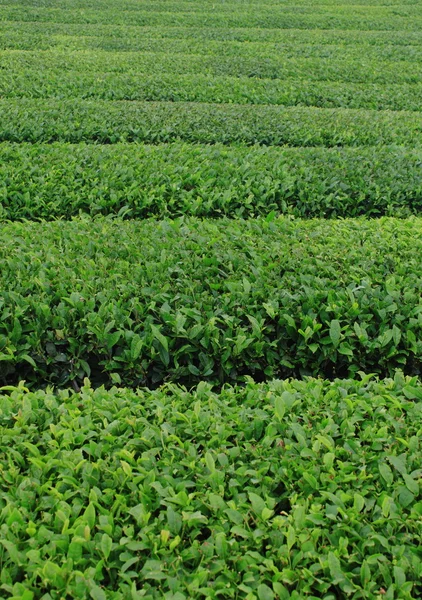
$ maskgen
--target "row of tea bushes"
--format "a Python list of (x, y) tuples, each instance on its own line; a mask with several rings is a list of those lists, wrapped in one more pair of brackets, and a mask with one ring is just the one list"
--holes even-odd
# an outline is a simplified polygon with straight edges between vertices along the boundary
[(133, 9), (122, 6), (119, 10), (119, 4), (97, 9), (96, 7), (80, 10), (70, 7), (26, 6), (19, 2), (19, 5), (8, 4), (0, 6), (0, 21), (52, 22), (81, 25), (88, 24), (132, 25), (163, 27), (169, 26), (200, 27), (206, 24), (207, 28), (257, 28), (280, 29), (332, 29), (419, 32), (422, 26), (422, 9), (418, 4), (410, 5), (398, 9), (394, 6), (355, 6), (351, 12), (350, 6), (327, 6), (287, 7), (279, 6), (276, 11), (273, 6), (256, 8), (252, 5), (249, 9), (240, 9), (238, 4), (220, 4), (217, 11), (210, 5), (204, 9), (194, 10), (192, 4), (177, 3), (173, 5), (174, 12), (166, 12), (166, 6), (161, 4), (162, 10), (157, 10), (157, 6), (135, 5)]
[(0, 144), (0, 218), (10, 220), (72, 218), (82, 212), (92, 215), (119, 214), (128, 218), (136, 218), (193, 215), (204, 217), (242, 217), (265, 216), (274, 211), (302, 217), (344, 217), (418, 214), (422, 206), (422, 151), (395, 147), (341, 148), (290, 148), (207, 145), (176, 143), (162, 145), (120, 144), (108, 145), (55, 143), (51, 144)]
[(116, 143), (121, 141), (155, 143), (182, 140), (198, 143), (239, 143), (269, 145), (312, 146), (364, 146), (397, 144), (419, 147), (422, 142), (422, 114), (413, 112), (371, 111), (348, 109), (327, 109), (321, 108), (169, 102), (114, 102), (73, 99), (18, 99), (0, 99), (0, 141), (27, 142), (41, 142), (64, 141), (78, 143), (84, 141), (106, 144)]
[(0, 93), (3, 98), (72, 98), (104, 100), (158, 101), (251, 104), (261, 104), (331, 108), (346, 108), (376, 110), (403, 110), (420, 111), (422, 107), (422, 84), (405, 84), (353, 83), (297, 80), (293, 79), (258, 79), (254, 77), (244, 77), (213, 76), (201, 74), (163, 74), (159, 75), (106, 73), (71, 71), (65, 73), (60, 69), (35, 72), (31, 69), (11, 71), (0, 79)]
[(144, 51), (157, 51), (163, 48), (163, 43), (158, 47), (159, 40), (165, 40), (164, 45), (170, 47), (175, 53), (179, 47), (194, 47), (198, 52), (202, 42), (224, 42), (212, 47), (223, 53), (228, 52), (238, 42), (249, 42), (239, 47), (242, 52), (252, 43), (266, 44), (281, 44), (282, 48), (287, 44), (287, 51), (302, 53), (301, 44), (307, 47), (323, 45), (329, 53), (329, 46), (335, 45), (339, 48), (359, 46), (369, 56), (384, 58), (413, 60), (414, 53), (419, 54), (422, 43), (419, 31), (384, 31), (332, 29), (280, 29), (208, 27), (204, 24), (194, 27), (172, 26), (139, 26), (129, 23), (125, 25), (95, 24), (46, 21), (8, 21), (6, 26), (0, 32), (0, 48), (7, 49), (45, 50), (53, 47), (74, 50), (90, 49)]
[(350, 83), (407, 84), (421, 83), (422, 76), (414, 60), (381, 60), (377, 57), (362, 59), (357, 51), (355, 57), (349, 55), (347, 51), (342, 54), (334, 49), (332, 57), (302, 57), (293, 52), (288, 57), (284, 51), (278, 52), (273, 49), (267, 52), (258, 52), (256, 44), (250, 52), (243, 47), (232, 55), (206, 54), (189, 52), (175, 53), (166, 50), (165, 45), (159, 52), (109, 52), (88, 50), (74, 51), (53, 49), (44, 51), (12, 50), (3, 50), (0, 56), (0, 68), (18, 75), (23, 71), (30, 69), (36, 74), (46, 72), (47, 78), (50, 69), (55, 73), (60, 73), (65, 81), (68, 71), (94, 72), (99, 79), (109, 73), (132, 74), (140, 79), (147, 74), (199, 75), (243, 77), (273, 79), (286, 79), (291, 78), (297, 81), (329, 81)]
[(246, 375), (260, 379), (294, 375), (343, 376), (361, 371), (389, 374), (401, 366), (407, 373), (418, 374), (421, 368), (422, 299), (422, 244), (420, 219), (396, 219), (333, 221), (275, 219), (273, 214), (265, 220), (233, 220), (201, 221), (196, 219), (131, 221), (108, 219), (6, 224), (2, 229), (0, 286), (3, 291), (0, 324), (0, 373), (4, 383), (25, 379), (36, 385), (78, 383), (87, 373), (96, 382), (121, 382), (127, 385), (156, 385), (170, 380), (191, 383), (204, 379), (219, 383), (244, 381)]
[(0, 450), (0, 543), (1, 551), (0, 590), (10, 598), (92, 598), (96, 600), (224, 598), (259, 600), (318, 598), (380, 598), (411, 600), (421, 596), (422, 566), (420, 551), (422, 528), (421, 476), (422, 390), (420, 383), (397, 374), (394, 381), (338, 381), (330, 383), (319, 380), (275, 382), (214, 393), (204, 382), (191, 392), (170, 385), (156, 392), (92, 389), (86, 380), (81, 393), (28, 391), (22, 386), (0, 397), (0, 437), (8, 455)]

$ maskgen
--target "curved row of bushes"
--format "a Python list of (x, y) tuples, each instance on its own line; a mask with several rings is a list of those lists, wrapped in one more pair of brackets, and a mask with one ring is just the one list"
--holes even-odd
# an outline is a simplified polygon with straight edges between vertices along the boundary
[(259, 379), (310, 375), (330, 377), (351, 375), (361, 370), (386, 375), (401, 367), (407, 373), (418, 374), (422, 366), (422, 311), (421, 290), (422, 248), (420, 219), (395, 219), (336, 221), (296, 221), (269, 218), (265, 221), (197, 220), (126, 222), (105, 219), (68, 222), (12, 224), (3, 226), (2, 234), (0, 286), (3, 290), (0, 331), (0, 372), (4, 384), (23, 378), (36, 384), (78, 382), (87, 374), (96, 382), (154, 386), (170, 380), (191, 383), (204, 379), (219, 383), (243, 381), (246, 375)]
[(245, 77), (276, 80), (292, 79), (310, 81), (326, 81), (351, 83), (406, 84), (422, 83), (422, 76), (413, 60), (382, 60), (378, 57), (368, 57), (363, 62), (361, 55), (351, 56), (347, 53), (334, 52), (332, 57), (299, 56), (294, 52), (287, 56), (285, 51), (278, 52), (272, 47), (271, 51), (258, 53), (255, 45), (250, 52), (240, 49), (235, 55), (224, 56), (212, 53), (206, 54), (189, 52), (175, 53), (168, 51), (163, 43), (164, 48), (157, 52), (110, 52), (87, 50), (75, 51), (51, 49), (43, 51), (13, 50), (4, 50), (0, 56), (0, 68), (18, 75), (23, 71), (31, 69), (36, 73), (45, 71), (48, 79), (50, 70), (54, 73), (61, 73), (64, 81), (69, 71), (93, 72), (99, 78), (109, 73), (136, 75), (140, 80), (145, 75), (152, 73), (159, 75), (207, 74), (212, 77), (220, 76)]
[(360, 215), (375, 216), (420, 213), (422, 206), (422, 151), (397, 147), (337, 148), (278, 148), (189, 144), (176, 142), (162, 145), (121, 144), (109, 145), (55, 143), (51, 144), (0, 144), (0, 218), (13, 220), (68, 219), (82, 212), (92, 215), (118, 214), (127, 218), (136, 218), (193, 215), (204, 217), (242, 217), (265, 216), (272, 212), (292, 214), (297, 217), (352, 217)]
[(148, 10), (148, 4), (137, 10), (123, 7), (119, 11), (116, 6), (98, 9), (89, 7), (85, 10), (77, 10), (73, 8), (12, 5), (4, 5), (0, 7), (0, 21), (28, 21), (69, 23), (78, 24), (107, 24), (120, 25), (197, 27), (206, 24), (207, 28), (231, 27), (283, 29), (294, 28), (310, 30), (315, 29), (385, 30), (398, 31), (419, 31), (422, 24), (421, 8), (417, 5), (406, 6), (399, 12), (394, 6), (355, 6), (351, 14), (349, 6), (284, 7), (279, 5), (276, 11), (273, 6), (257, 10), (253, 6), (249, 9), (240, 10), (228, 4), (225, 9), (222, 3), (217, 11), (208, 6), (208, 10), (192, 11), (192, 5), (185, 10), (181, 10), (182, 6), (178, 4), (174, 12), (166, 12), (166, 7), (162, 5), (163, 10)]
[(0, 93), (3, 98), (71, 98), (103, 100), (157, 101), (251, 104), (263, 104), (289, 106), (302, 106), (328, 108), (345, 108), (375, 110), (395, 110), (420, 111), (422, 107), (422, 84), (389, 84), (329, 82), (290, 79), (274, 80), (245, 77), (212, 76), (201, 74), (158, 75), (105, 73), (74, 71), (64, 73), (61, 69), (36, 72), (30, 69), (3, 75), (0, 84)]
[[(142, 26), (131, 23), (124, 25), (97, 23), (74, 23), (40, 20), (42, 21), (8, 21), (7, 26), (0, 31), (0, 47), (6, 49), (42, 50), (55, 47), (77, 50), (85, 49), (122, 50), (156, 50), (160, 40), (166, 40), (163, 44), (182, 43), (191, 44), (195, 47), (202, 42), (224, 42), (223, 45), (240, 42), (271, 44), (288, 44), (299, 49), (298, 44), (327, 46), (336, 44), (342, 47), (352, 47), (357, 44), (364, 49), (382, 56), (383, 48), (391, 48), (391, 52), (404, 52), (410, 58), (421, 45), (421, 39), (418, 31), (323, 29), (298, 29), (258, 28), (252, 27), (242, 28), (208, 27), (202, 23), (196, 26)], [(162, 41), (160, 49), (164, 48)]]
[(395, 144), (419, 147), (422, 142), (422, 115), (414, 112), (373, 111), (296, 107), (168, 102), (114, 102), (73, 99), (19, 99), (0, 99), (0, 141), (27, 142), (50, 142), (55, 141), (104, 143), (131, 142), (159, 143), (181, 140), (197, 143), (254, 144), (284, 146), (366, 146)]
[(248, 385), (243, 389), (226, 388), (218, 396), (203, 382), (192, 394), (172, 386), (155, 392), (82, 388), (81, 394), (28, 392), (22, 387), (0, 398), (0, 438), (8, 454), (0, 452), (0, 515), (2, 559), (2, 592), (13, 598), (69, 597), (123, 600), (130, 598), (256, 598), (260, 600), (343, 597), (355, 599), (382, 597), (378, 590), (389, 590), (389, 596), (409, 600), (420, 597), (422, 573), (420, 551), (421, 525), (420, 434), (422, 423), (420, 383), (396, 375), (395, 382), (341, 381), (273, 382), (267, 385)]

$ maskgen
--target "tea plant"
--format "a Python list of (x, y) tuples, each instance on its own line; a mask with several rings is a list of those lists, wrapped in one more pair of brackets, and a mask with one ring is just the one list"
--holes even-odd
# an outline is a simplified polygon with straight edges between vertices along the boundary
[(265, 216), (274, 211), (301, 217), (344, 217), (418, 214), (422, 206), (422, 151), (398, 147), (342, 148), (288, 148), (205, 145), (175, 142), (156, 146), (137, 144), (94, 145), (90, 144), (0, 144), (0, 218), (9, 220), (72, 218), (82, 213), (107, 215), (112, 214), (127, 218), (164, 217), (186, 215), (205, 217), (244, 217)]
[(267, 379), (277, 376), (346, 376), (362, 371), (390, 374), (400, 366), (409, 374), (421, 373), (421, 260), (420, 219), (395, 219), (334, 221), (275, 219), (272, 215), (265, 220), (235, 221), (226, 218), (215, 222), (190, 219), (139, 222), (104, 219), (68, 222), (11, 224), (3, 226), (4, 245), (0, 248), (2, 300), (0, 330), (1, 374), (5, 384), (23, 377), (39, 385), (48, 381), (64, 384), (91, 374), (96, 382), (118, 381), (128, 385), (155, 385), (169, 380), (191, 383), (205, 378), (215, 382), (242, 381), (246, 375)]
[(335, 147), (340, 146), (375, 146), (393, 144), (420, 147), (421, 139), (422, 116), (416, 112), (373, 111), (276, 106), (161, 102), (114, 102), (74, 99), (20, 99), (0, 99), (0, 141), (25, 142), (46, 142), (59, 141), (79, 143), (83, 141), (106, 144), (121, 142), (141, 142), (156, 143), (183, 140), (192, 142), (233, 144), (237, 143), (281, 146), (285, 145), (306, 147), (315, 146)]
[(422, 389), (419, 382), (398, 374), (393, 381), (338, 381), (330, 383), (319, 380), (283, 382), (224, 389), (218, 396), (203, 382), (191, 393), (171, 385), (155, 392), (92, 389), (86, 381), (80, 393), (29, 392), (22, 386), (0, 397), (0, 561), (0, 593), (6, 598), (57, 599), (67, 597), (84, 599), (169, 598), (243, 598), (250, 600), (317, 598), (387, 598), (404, 600), (420, 597), (422, 572), (420, 541), (422, 533), (421, 471)]

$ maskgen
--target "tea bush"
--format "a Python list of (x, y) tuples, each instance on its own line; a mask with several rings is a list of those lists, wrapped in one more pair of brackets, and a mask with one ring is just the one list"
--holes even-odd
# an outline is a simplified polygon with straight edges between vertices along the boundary
[(120, 142), (139, 142), (156, 143), (183, 140), (192, 142), (233, 144), (238, 143), (280, 146), (359, 146), (400, 145), (419, 147), (422, 142), (422, 113), (407, 111), (399, 112), (307, 107), (284, 107), (280, 106), (161, 102), (109, 101), (73, 99), (43, 99), (19, 98), (15, 99), (0, 99), (0, 141), (23, 142), (48, 142), (59, 141), (79, 143), (83, 141), (101, 144), (110, 144)]
[(239, 598), (260, 600), (314, 598), (399, 598), (405, 600), (420, 597), (422, 573), (420, 542), (422, 531), (421, 472), (422, 388), (418, 381), (397, 374), (394, 381), (337, 381), (275, 382), (213, 393), (205, 382), (192, 392), (170, 385), (156, 392), (92, 389), (86, 381), (80, 393), (29, 392), (22, 386), (0, 397), (0, 557), (0, 592), (10, 598), (148, 599)]
[(1, 377), (5, 383), (24, 378), (39, 385), (49, 381), (62, 385), (91, 374), (95, 382), (117, 381), (129, 385), (156, 385), (170, 380), (191, 383), (204, 379), (222, 383), (243, 381), (246, 375), (265, 380), (277, 376), (346, 376), (361, 371), (389, 374), (400, 366), (409, 374), (420, 374), (422, 350), (421, 333), (422, 324), (421, 281), (422, 244), (419, 219), (396, 219), (333, 221), (274, 219), (274, 214), (265, 220), (227, 220), (126, 221), (105, 219), (68, 222), (4, 224), (2, 234), (0, 286), (3, 290), (0, 326)]
[(192, 215), (204, 217), (243, 217), (266, 216), (272, 211), (303, 217), (345, 217), (419, 214), (422, 206), (422, 154), (421, 150), (398, 147), (341, 148), (287, 148), (208, 145), (175, 142), (171, 144), (146, 145), (140, 144), (118, 144), (108, 145), (55, 143), (49, 144), (0, 144), (0, 218), (13, 220), (66, 219), (78, 216), (80, 212), (92, 215), (111, 214), (134, 218)]

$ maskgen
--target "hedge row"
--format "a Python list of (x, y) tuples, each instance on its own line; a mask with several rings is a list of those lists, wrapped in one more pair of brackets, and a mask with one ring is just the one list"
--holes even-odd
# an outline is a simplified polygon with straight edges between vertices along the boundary
[(0, 288), (4, 290), (0, 329), (1, 378), (6, 383), (22, 378), (40, 385), (49, 381), (62, 385), (90, 374), (95, 381), (120, 381), (127, 385), (155, 385), (169, 380), (187, 382), (208, 379), (212, 381), (242, 381), (247, 374), (259, 379), (295, 375), (342, 376), (362, 371), (389, 374), (399, 367), (412, 374), (420, 373), (422, 352), (422, 279), (421, 219), (395, 219), (336, 221), (307, 221), (273, 220), (270, 214), (266, 221), (143, 221), (104, 220), (45, 223), (10, 224), (2, 226), (0, 252)]
[(401, 144), (419, 146), (422, 141), (422, 115), (414, 112), (367, 111), (348, 109), (330, 109), (272, 106), (161, 102), (157, 103), (92, 101), (75, 99), (70, 100), (44, 99), (23, 99), (0, 100), (0, 141), (25, 142), (50, 142), (55, 141), (78, 142), (85, 141), (101, 143), (132, 142), (138, 141), (155, 143), (179, 140), (207, 143), (227, 143), (242, 142), (248, 144), (306, 146), (349, 146)]
[(339, 81), (361, 83), (421, 83), (422, 76), (414, 61), (388, 61), (377, 59), (351, 57), (344, 53), (331, 58), (325, 57), (307, 57), (285, 56), (283, 52), (257, 53), (255, 49), (251, 54), (241, 51), (233, 56), (175, 53), (169, 53), (165, 47), (163, 52), (142, 52), (67, 51), (47, 50), (42, 52), (18, 50), (3, 51), (0, 56), (0, 69), (19, 76), (20, 72), (30, 70), (41, 75), (46, 71), (47, 79), (50, 70), (66, 79), (68, 71), (94, 72), (99, 79), (106, 73), (132, 74), (142, 78), (143, 74), (206, 74), (210, 76), (244, 76), (256, 78), (279, 79), (293, 78), (297, 80), (326, 81)]
[(46, 70), (40, 71), (26, 70), (18, 73), (11, 71), (0, 79), (0, 95), (4, 98), (24, 97), (37, 98), (73, 98), (102, 100), (159, 101), (252, 104), (261, 104), (331, 108), (348, 108), (372, 110), (403, 110), (422, 111), (422, 84), (362, 84), (333, 82), (306, 81), (293, 79), (279, 80), (260, 79), (245, 77), (225, 77), (200, 74), (194, 75), (143, 75), (135, 74), (68, 72)]
[(274, 60), (275, 57), (300, 58), (338, 59), (342, 57), (362, 61), (363, 52), (366, 60), (399, 61), (419, 62), (421, 58), (421, 45), (414, 45), (412, 38), (401, 44), (387, 41), (381, 37), (374, 44), (373, 36), (359, 40), (349, 37), (332, 35), (328, 40), (319, 38), (320, 31), (312, 31), (307, 38), (303, 36), (298, 39), (291, 35), (291, 30), (285, 30), (284, 37), (277, 35), (274, 40), (254, 41), (245, 41), (234, 39), (208, 39), (200, 34), (204, 32), (200, 29), (197, 36), (188, 29), (182, 30), (186, 37), (182, 37), (179, 27), (173, 33), (172, 28), (163, 31), (152, 28), (145, 32), (141, 29), (135, 37), (133, 30), (129, 26), (127, 34), (123, 38), (106, 31), (103, 35), (99, 36), (92, 31), (79, 34), (58, 28), (56, 34), (49, 30), (36, 33), (19, 25), (0, 32), (0, 48), (9, 50), (23, 50), (88, 51), (165, 52), (169, 54), (193, 54), (255, 58), (259, 56)]
[(139, 10), (119, 10), (115, 7), (97, 10), (93, 9), (81, 10), (32, 6), (0, 6), (0, 21), (53, 22), (75, 24), (106, 24), (121, 25), (201, 27), (205, 23), (208, 28), (220, 27), (229, 28), (309, 29), (383, 30), (419, 32), (422, 26), (421, 8), (417, 5), (402, 7), (379, 7), (357, 6), (350, 10), (350, 6), (302, 7), (285, 9), (281, 7), (276, 11), (271, 6), (266, 9), (235, 10), (229, 5), (226, 13), (220, 4), (218, 11), (210, 7), (208, 11), (199, 12), (178, 10), (174, 12)]
[(252, 15), (258, 10), (266, 17), (270, 12), (277, 14), (298, 15), (307, 15), (312, 14), (323, 15), (327, 14), (344, 15), (351, 12), (362, 16), (366, 14), (385, 16), (394, 16), (401, 12), (401, 16), (421, 16), (422, 10), (418, 4), (409, 2), (400, 10), (396, 5), (377, 3), (356, 3), (352, 8), (346, 4), (326, 3), (318, 2), (314, 4), (310, 2), (301, 2), (294, 4), (268, 2), (256, 0), (251, 2), (227, 1), (212, 4), (211, 2), (202, 3), (183, 0), (172, 0), (144, 2), (138, 2), (134, 0), (118, 0), (114, 2), (107, 0), (88, 0), (85, 4), (84, 0), (42, 0), (38, 2), (34, 0), (7, 0), (2, 4), (6, 8), (12, 8), (27, 9), (42, 8), (44, 12), (59, 8), (67, 11), (77, 12), (81, 9), (88, 9), (92, 12), (107, 11), (111, 12), (114, 7), (121, 12), (147, 14), (152, 13), (158, 16), (162, 13), (169, 14), (177, 13), (202, 14), (213, 14), (222, 15), (229, 14), (235, 11), (245, 16)]
[(81, 393), (28, 393), (23, 386), (0, 398), (0, 470), (0, 516), (2, 556), (1, 587), (4, 598), (93, 598), (99, 600), (233, 598), (249, 600), (298, 600), (302, 598), (385, 598), (409, 600), (421, 597), (422, 565), (419, 546), (422, 533), (421, 470), (422, 388), (417, 381), (397, 376), (393, 382), (341, 381), (273, 382), (267, 386), (248, 384), (245, 389), (226, 389), (218, 396), (204, 382), (192, 393), (171, 386), (156, 392), (91, 389), (86, 381)]
[(39, 6), (52, 8), (57, 7), (75, 10), (90, 8), (99, 10), (110, 9), (114, 6), (120, 10), (128, 10), (162, 12), (176, 12), (180, 11), (197, 12), (218, 8), (221, 12), (229, 12), (234, 10), (243, 11), (276, 9), (291, 12), (307, 12), (311, 11), (319, 12), (329, 10), (344, 11), (352, 5), (354, 11), (356, 7), (366, 8), (370, 11), (391, 11), (400, 7), (405, 9), (409, 8), (412, 13), (421, 12), (414, 0), (374, 0), (342, 0), (340, 7), (338, 0), (295, 0), (294, 5), (283, 4), (278, 0), (246, 0), (224, 0), (216, 3), (215, 0), (203, 0), (199, 3), (195, 0), (155, 0), (147, 3), (136, 0), (80, 0), (37, 0), (7, 0), (4, 4), (11, 6)]
[(328, 46), (333, 44), (352, 47), (358, 44), (362, 49), (362, 58), (367, 48), (369, 52), (383, 52), (382, 48), (395, 46), (400, 47), (402, 52), (409, 52), (409, 60), (413, 51), (418, 52), (418, 47), (422, 45), (422, 39), (418, 31), (384, 31), (328, 29), (322, 30), (258, 28), (208, 27), (201, 24), (195, 27), (171, 26), (150, 27), (146, 26), (137, 26), (129, 23), (124, 26), (118, 25), (75, 23), (8, 21), (6, 27), (0, 30), (0, 48), (43, 49), (60, 46), (64, 49), (82, 49), (99, 48), (107, 50), (148, 50), (148, 45), (155, 40), (166, 39), (168, 44), (174, 40), (185, 41), (194, 45), (207, 41), (218, 41), (227, 43), (242, 42), (270, 44), (311, 45), (315, 44)]
[(239, 147), (194, 145), (177, 143), (149, 146), (134, 144), (121, 144), (100, 146), (91, 144), (0, 144), (0, 219), (12, 220), (70, 218), (82, 212), (92, 215), (122, 214), (127, 218), (161, 217), (185, 215), (242, 217), (265, 216), (272, 211), (292, 214), (298, 217), (349, 217), (361, 215), (373, 216), (418, 213), (422, 210), (422, 151), (397, 147), (328, 149), (314, 148)]

